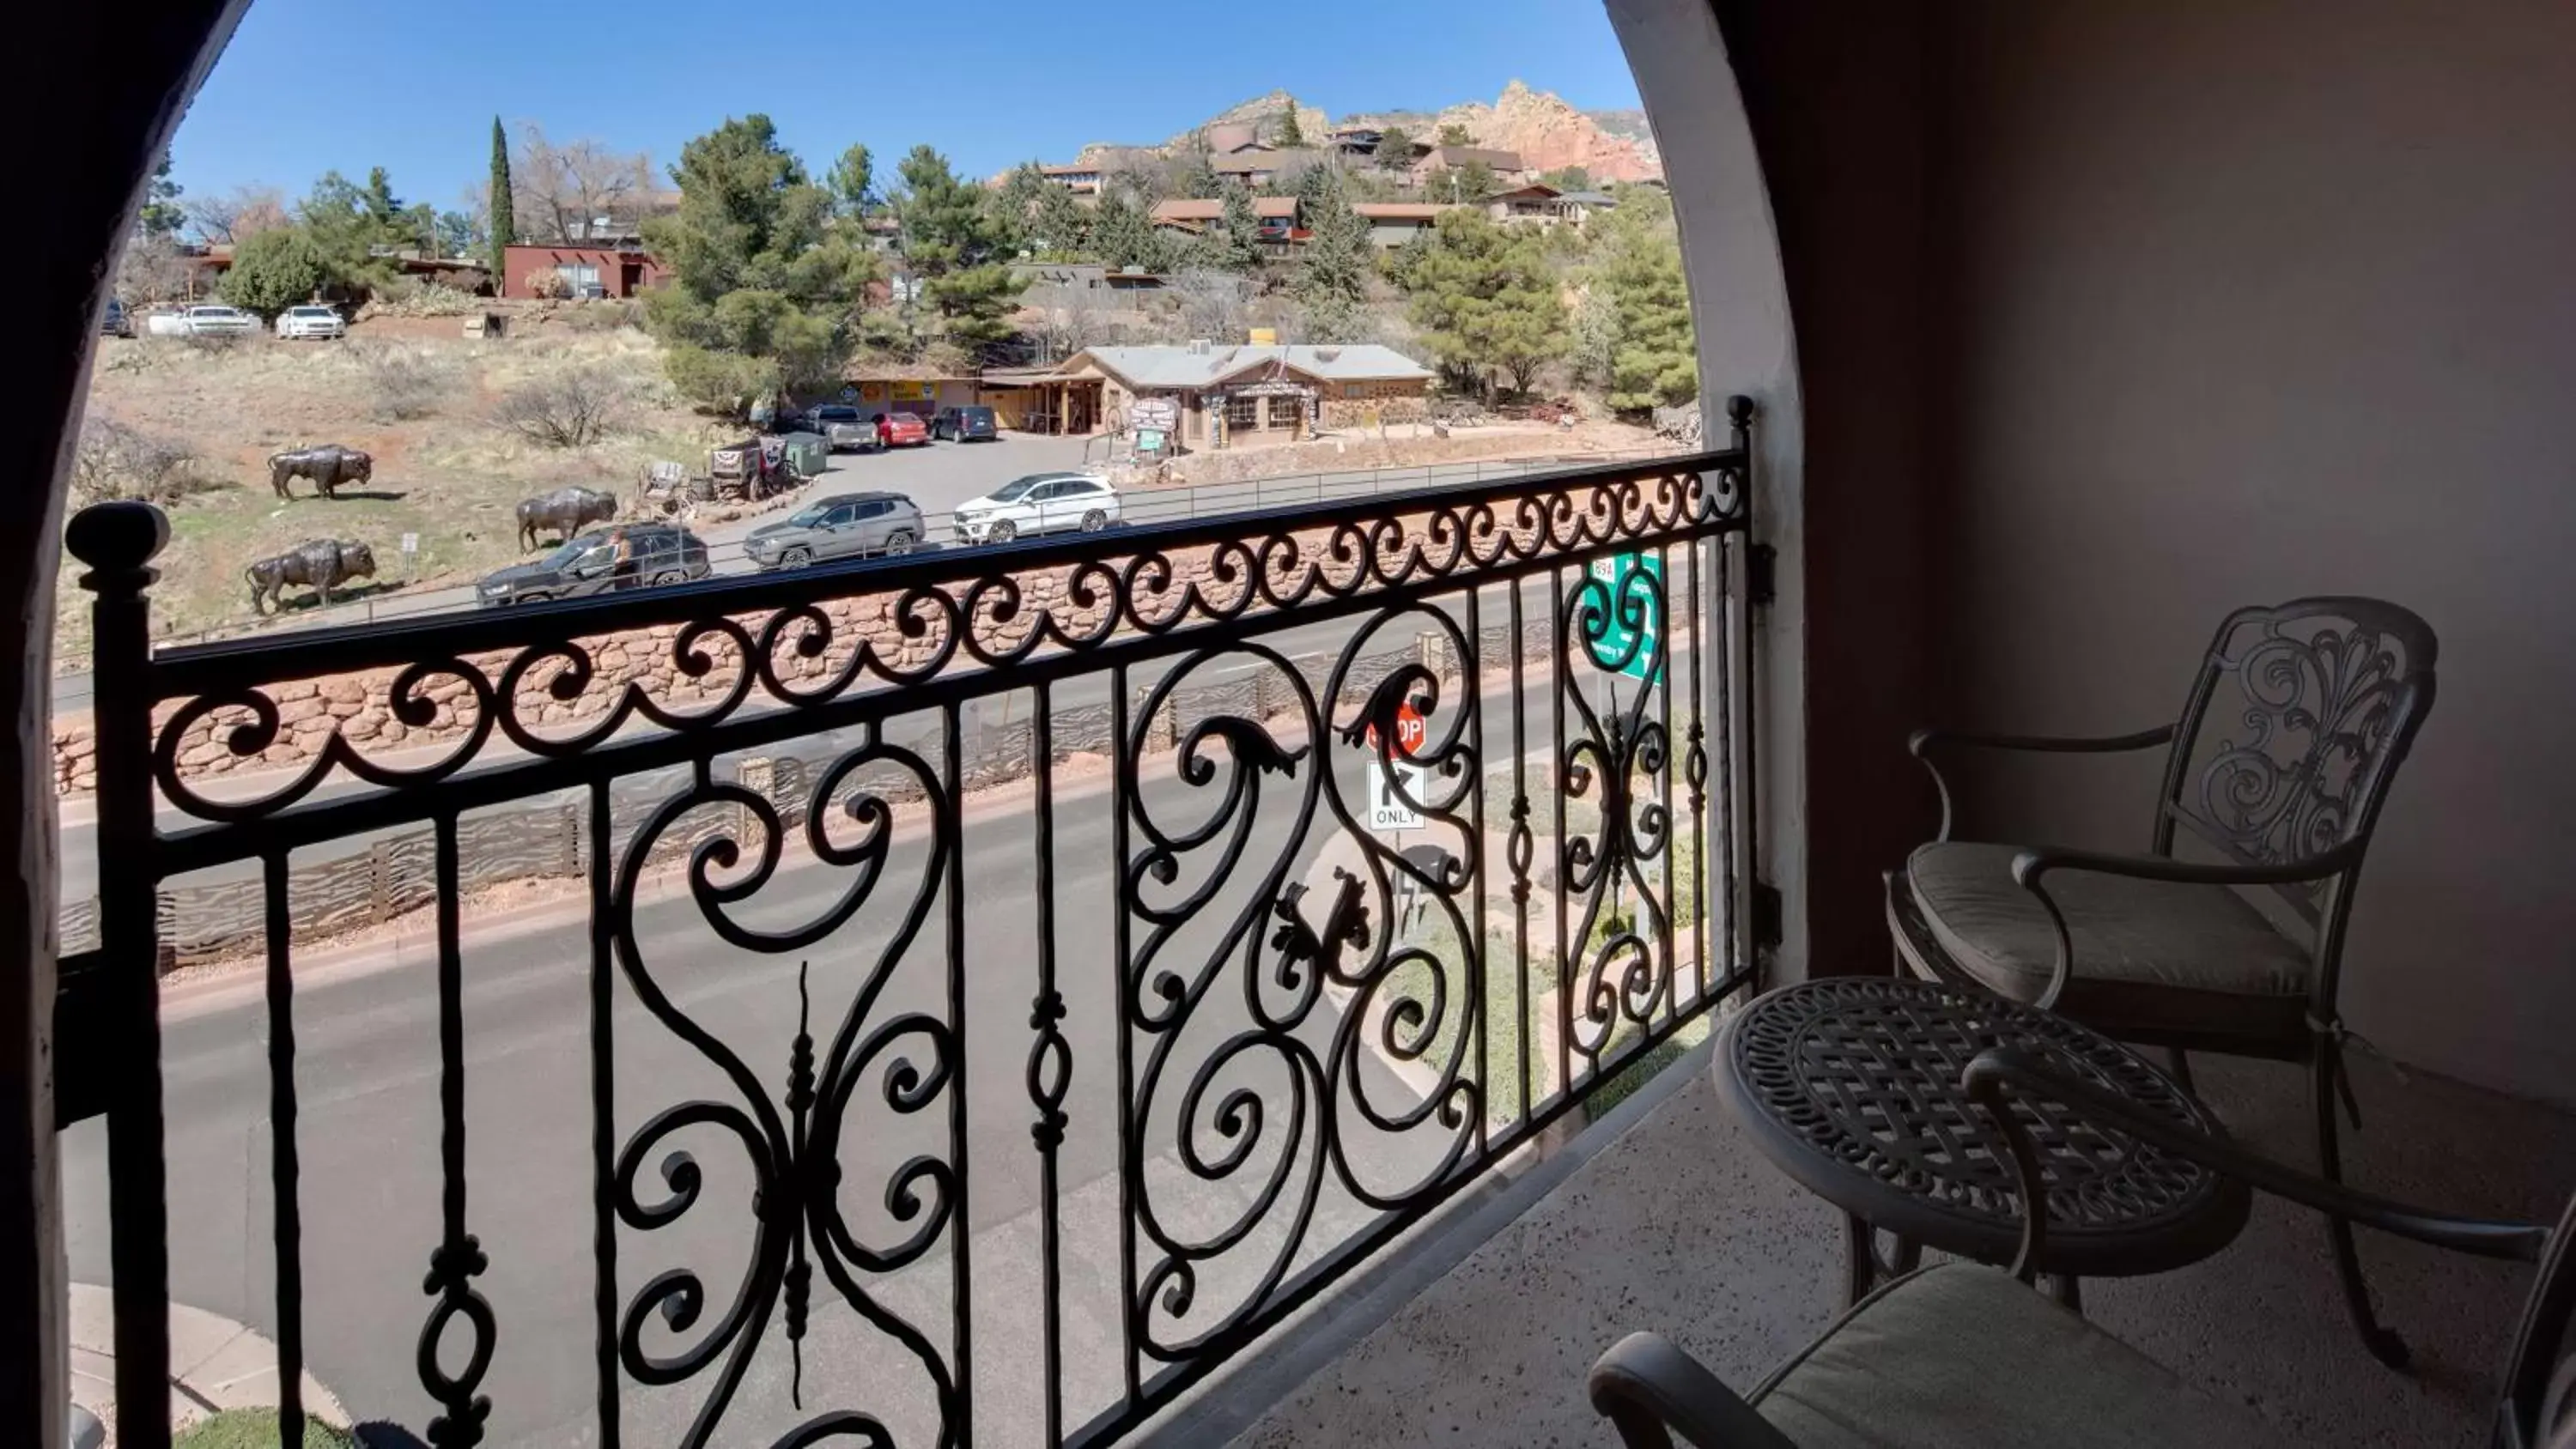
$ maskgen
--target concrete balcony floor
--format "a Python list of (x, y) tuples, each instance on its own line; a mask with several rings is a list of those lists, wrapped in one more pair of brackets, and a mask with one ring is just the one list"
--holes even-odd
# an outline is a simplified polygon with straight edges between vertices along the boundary
[[(1687, 1078), (1537, 1201), (1291, 1388), (1232, 1441), (1242, 1449), (1366, 1446), (1600, 1446), (1618, 1442), (1584, 1399), (1583, 1376), (1596, 1354), (1631, 1329), (1663, 1331), (1738, 1389), (1749, 1388), (1838, 1311), (1842, 1268), (1839, 1217), (1764, 1160), (1713, 1094), (1703, 1049), (1670, 1070)], [(2087, 1313), (2099, 1324), (2223, 1399), (2246, 1404), (2298, 1441), (2417, 1448), (2485, 1444), (2493, 1390), (2529, 1281), (2529, 1268), (2450, 1255), (2364, 1232), (2361, 1246), (2384, 1316), (2414, 1348), (2413, 1375), (2388, 1372), (2363, 1351), (2342, 1307), (2321, 1219), (2259, 1195), (2251, 1224), (2230, 1249), (2188, 1270), (2145, 1279), (2087, 1281)], [(2357, 1057), (2355, 1072), (2366, 1127), (2348, 1158), (2354, 1183), (2413, 1203), (2553, 1220), (2576, 1185), (2576, 1115)], [(2195, 1057), (2201, 1092), (2240, 1138), (2285, 1162), (2312, 1162), (2306, 1073), (2290, 1066)]]

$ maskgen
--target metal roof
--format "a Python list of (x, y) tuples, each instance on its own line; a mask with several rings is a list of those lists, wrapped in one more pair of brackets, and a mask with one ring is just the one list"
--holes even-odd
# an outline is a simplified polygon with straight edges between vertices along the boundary
[(1087, 349), (1083, 355), (1138, 388), (1201, 389), (1265, 363), (1276, 362), (1325, 381), (1351, 381), (1430, 378), (1432, 373), (1394, 349), (1376, 344), (1331, 345), (1216, 346), (1203, 353), (1179, 346), (1104, 346)]

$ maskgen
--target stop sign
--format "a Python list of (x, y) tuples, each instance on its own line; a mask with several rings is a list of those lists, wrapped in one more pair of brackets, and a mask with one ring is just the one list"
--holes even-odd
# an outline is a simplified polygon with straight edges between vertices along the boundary
[[(1427, 719), (1410, 699), (1399, 703), (1395, 718), (1395, 740), (1392, 754), (1399, 758), (1412, 758), (1427, 744), (1428, 730)], [(1377, 743), (1377, 731), (1372, 725), (1367, 732), (1368, 743), (1373, 746)]]

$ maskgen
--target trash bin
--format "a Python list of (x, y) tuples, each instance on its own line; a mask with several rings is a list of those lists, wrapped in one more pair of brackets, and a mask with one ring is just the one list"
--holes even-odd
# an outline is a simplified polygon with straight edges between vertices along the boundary
[(819, 476), (828, 467), (829, 443), (824, 436), (808, 432), (795, 432), (785, 437), (785, 454), (789, 467), (799, 478), (808, 479)]

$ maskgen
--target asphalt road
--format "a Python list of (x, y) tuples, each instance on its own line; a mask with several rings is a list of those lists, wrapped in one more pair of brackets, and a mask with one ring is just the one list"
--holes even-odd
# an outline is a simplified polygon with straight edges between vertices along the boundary
[[(955, 898), (931, 872), (928, 832), (901, 835), (876, 896), (849, 922), (805, 949), (771, 956), (726, 944), (687, 899), (657, 899), (636, 913), (644, 964), (686, 1015), (726, 1044), (773, 1102), (787, 1081), (804, 965), (819, 1056), (855, 995), (883, 973), (860, 1034), (912, 1012), (964, 1023), (964, 1073), (917, 1113), (893, 1111), (886, 1095), (904, 1060), (927, 1067), (928, 1038), (904, 1033), (861, 1071), (840, 1143), (841, 1208), (858, 1243), (884, 1250), (925, 1221), (890, 1185), (919, 1153), (949, 1157), (949, 1111), (963, 1100), (976, 1429), (987, 1442), (1037, 1442), (1043, 1420), (1039, 1161), (1028, 1077), (1038, 965), (1037, 828), (1028, 807), (970, 802)], [(589, 941), (582, 901), (526, 922), (470, 923), (461, 967), (468, 1177), (467, 1221), (493, 1265), (477, 1282), (498, 1316), (489, 1443), (557, 1446), (597, 1443)], [(304, 1337), (309, 1368), (358, 1412), (422, 1429), (439, 1410), (418, 1383), (413, 1347), (431, 1305), (421, 1281), (440, 1231), (438, 998), (432, 943), (418, 934), (298, 970), (294, 1008)], [(1278, 1252), (1313, 1163), (1290, 1163), (1285, 1204), (1257, 1211), (1258, 1191), (1292, 1133), (1290, 1069), (1259, 1049), (1228, 1063), (1192, 1116), (1203, 1160), (1254, 1143), (1244, 1167), (1210, 1181), (1180, 1163), (1180, 1110), (1188, 1079), (1253, 1026), (1242, 942), (1220, 939), (1231, 924), (1264, 941), (1274, 926), (1262, 873), (1303, 880), (1335, 824), (1320, 810), (1303, 845), (1290, 849), (1297, 794), (1313, 785), (1310, 766), (1263, 777), (1236, 871), (1212, 878), (1209, 849), (1187, 852), (1176, 880), (1144, 888), (1155, 906), (1215, 892), (1153, 957), (1212, 983), (1175, 1038), (1166, 1084), (1147, 1093), (1146, 1200), (1169, 1232), (1206, 1239), (1247, 1213), (1258, 1220), (1248, 1239), (1201, 1274), (1191, 1313), (1159, 1331), (1187, 1339), (1244, 1296)], [(1060, 782), (1052, 840), (1070, 1079), (1057, 1196), (1068, 1425), (1106, 1406), (1118, 1392), (1122, 1214), (1118, 1210), (1115, 889), (1109, 798), (1096, 776)], [(174, 1299), (276, 1331), (269, 1014), (250, 977), (174, 1004), (164, 1029)], [(685, 1149), (704, 1176), (701, 1202), (663, 1228), (617, 1230), (619, 1312), (657, 1272), (684, 1267), (703, 1275), (709, 1311), (693, 1324), (642, 1319), (640, 1345), (657, 1357), (710, 1341), (752, 1255), (752, 1175), (743, 1146), (720, 1128), (699, 1124), (640, 1154), (636, 1195), (648, 1204), (669, 1197), (668, 1152)], [(886, 1417), (897, 1442), (924, 1442), (935, 1409), (919, 1362), (841, 1303), (821, 1275), (802, 1379), (807, 1408), (863, 1406)], [(739, 1101), (727, 1078), (652, 1017), (623, 978), (612, 991), (615, 1147), (657, 1112), (689, 1100)], [(73, 1277), (109, 1281), (103, 1121), (64, 1134), (66, 1216)], [(1435, 1120), (1406, 1131), (1370, 1127), (1338, 1083), (1338, 1137), (1350, 1168), (1378, 1192), (1420, 1181), (1449, 1139)], [(948, 1358), (953, 1328), (950, 1238), (914, 1263), (858, 1278), (874, 1307), (914, 1325)], [(801, 1417), (787, 1405), (794, 1366), (775, 1318), (751, 1355), (719, 1443), (770, 1442)], [(625, 1443), (676, 1444), (719, 1375), (713, 1370), (664, 1389), (618, 1374)], [(784, 871), (737, 912), (746, 926), (775, 931), (818, 918), (851, 885), (850, 871), (808, 864)], [(1186, 836), (1225, 791), (1182, 783), (1167, 760), (1147, 780), (1145, 803), (1167, 836)], [(1297, 1266), (1373, 1219), (1337, 1184), (1322, 1190)], [(1361, 1053), (1361, 1088), (1383, 1116), (1417, 1107), (1420, 1098), (1374, 1054)], [(1489, 770), (1508, 760), (1511, 697), (1482, 700)], [(1532, 749), (1545, 751), (1553, 702), (1537, 670), (1521, 703)], [(1221, 1105), (1238, 1086), (1261, 1096), (1264, 1125), (1229, 1137)], [(917, 938), (885, 959), (907, 902), (926, 884), (937, 892)], [(1320, 1060), (1340, 1016), (1328, 998), (1297, 1033)], [(1137, 1036), (1132, 1069), (1140, 1085), (1156, 1071), (1154, 1037)], [(1345, 798), (1366, 798), (1355, 752), (1340, 750)], [(461, 1329), (440, 1352), (452, 1368), (466, 1359)], [(1303, 1140), (1311, 1145), (1321, 1102), (1307, 1095)], [(1305, 902), (1308, 921), (1322, 925), (1328, 892)], [(951, 981), (951, 920), (962, 944)]]

